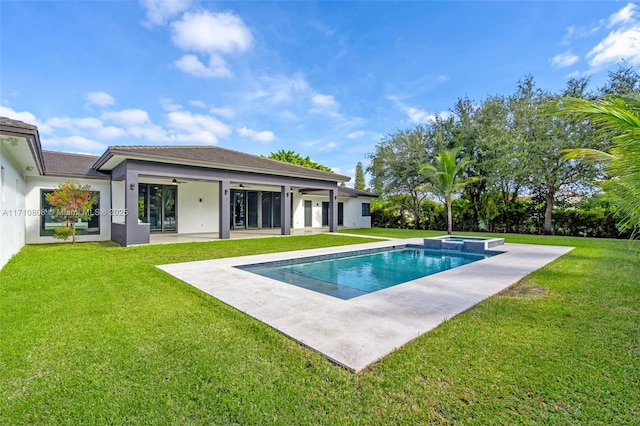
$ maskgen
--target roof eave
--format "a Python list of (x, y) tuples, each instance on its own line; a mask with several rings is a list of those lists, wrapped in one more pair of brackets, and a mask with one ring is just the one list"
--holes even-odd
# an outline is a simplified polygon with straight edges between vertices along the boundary
[[(114, 147), (109, 147), (105, 153), (94, 163), (93, 168), (99, 170), (114, 157), (118, 155), (132, 160), (151, 161), (156, 161), (166, 163), (211, 168), (266, 174), (273, 175), (281, 175), (281, 172), (264, 169), (233, 167), (224, 164), (193, 160), (180, 160), (170, 156), (154, 155), (142, 155), (125, 150), (121, 150)], [(326, 177), (314, 177), (315, 179), (340, 182), (346, 182), (350, 180), (350, 177), (328, 172), (321, 172), (326, 173)], [(300, 173), (286, 173), (286, 176), (308, 178), (307, 170), (301, 166)]]
[(17, 125), (13, 125), (6, 123), (2, 123), (0, 126), (0, 133), (11, 135), (18, 137), (24, 138), (27, 142), (37, 168), (40, 175), (44, 175), (45, 171), (44, 162), (39, 134), (36, 126), (26, 124), (23, 126)]

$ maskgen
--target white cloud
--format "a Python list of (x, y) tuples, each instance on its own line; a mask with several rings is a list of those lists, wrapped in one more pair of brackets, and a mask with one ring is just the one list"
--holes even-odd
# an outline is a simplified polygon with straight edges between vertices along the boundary
[(333, 96), (331, 95), (316, 94), (312, 96), (312, 103), (316, 106), (325, 108), (326, 107), (332, 107), (337, 105), (337, 104)]
[(59, 117), (54, 117), (48, 120), (47, 120), (46, 124), (53, 128), (63, 128), (72, 130), (75, 129), (98, 129), (102, 127), (102, 123), (99, 119), (92, 117), (79, 118)]
[(195, 107), (204, 109), (207, 107), (206, 103), (200, 100), (191, 100), (190, 99), (189, 104)]
[(608, 26), (610, 27), (614, 26), (618, 24), (624, 24), (632, 22), (635, 20), (635, 15), (637, 7), (634, 3), (628, 3), (626, 6), (617, 12), (610, 16)]
[(146, 21), (144, 22), (145, 26), (164, 25), (171, 18), (188, 9), (194, 1), (188, 0), (140, 0), (140, 4), (146, 11)]
[(618, 28), (612, 31), (599, 43), (595, 46), (587, 53), (586, 57), (592, 70), (606, 67), (624, 60), (632, 65), (640, 64), (640, 21), (638, 18), (637, 7), (634, 3), (630, 3), (609, 17), (608, 26), (610, 27), (617, 26)]
[(59, 140), (62, 144), (78, 149), (85, 151), (100, 151), (105, 149), (105, 145), (101, 143), (87, 138), (83, 136), (71, 136), (67, 137), (61, 138)]
[(291, 77), (282, 75), (270, 77), (264, 77), (263, 80), (266, 84), (266, 89), (259, 89), (253, 92), (249, 97), (254, 99), (259, 98), (264, 98), (270, 102), (275, 104), (289, 102), (295, 99), (309, 96), (311, 91), (309, 86), (304, 77), (298, 73)]
[(113, 126), (106, 126), (96, 130), (95, 135), (100, 139), (109, 140), (113, 140), (121, 138), (126, 136), (126, 131), (120, 128)]
[(127, 134), (137, 138), (144, 139), (151, 142), (158, 143), (167, 143), (171, 141), (171, 139), (166, 130), (160, 126), (152, 123), (140, 123), (142, 124), (132, 126), (127, 128), (126, 129)]
[(16, 111), (11, 108), (6, 106), (0, 105), (0, 115), (8, 118), (21, 121), (27, 124), (34, 125), (38, 127), (39, 133), (50, 133), (52, 130), (50, 126), (46, 124), (39, 121), (33, 113), (26, 111)]
[(195, 55), (189, 54), (185, 54), (182, 58), (174, 62), (175, 65), (184, 72), (193, 76), (203, 78), (229, 77), (233, 76), (231, 72), (228, 68), (225, 61), (219, 55), (213, 54), (210, 56), (208, 65), (203, 64)]
[(188, 111), (175, 111), (169, 113), (167, 117), (169, 127), (175, 130), (186, 132), (186, 135), (177, 135), (176, 139), (180, 141), (188, 141), (190, 137), (196, 141), (207, 143), (217, 143), (219, 137), (226, 137), (231, 131), (230, 127), (213, 117), (200, 114), (194, 114)]
[(438, 76), (437, 80), (441, 82), (445, 82), (450, 80), (450, 77), (449, 77), (445, 75), (441, 75), (439, 76)]
[(234, 110), (228, 107), (214, 107), (216, 106), (209, 108), (209, 113), (217, 115), (229, 119), (235, 117), (235, 113)]
[(308, 112), (315, 113), (325, 114), (332, 117), (341, 119), (342, 115), (337, 112), (339, 104), (332, 95), (327, 95), (316, 93), (311, 96), (311, 102), (313, 106)]
[(395, 103), (397, 107), (406, 112), (409, 119), (412, 123), (417, 124), (424, 124), (435, 121), (437, 119), (446, 119), (450, 117), (452, 113), (448, 111), (442, 111), (437, 114), (431, 113), (416, 107), (410, 106), (405, 104), (401, 101), (399, 97), (392, 95), (387, 96), (387, 98)]
[(633, 65), (640, 64), (640, 24), (632, 28), (619, 31), (613, 31), (601, 42), (588, 52), (587, 56), (589, 64), (592, 68), (599, 68), (625, 60)]
[(266, 143), (272, 142), (272, 141), (276, 140), (275, 134), (271, 131), (257, 131), (243, 127), (238, 129), (237, 128), (237, 132), (240, 136), (249, 138), (259, 142)]
[(410, 120), (415, 124), (424, 124), (432, 122), (435, 122), (438, 118), (444, 120), (450, 117), (451, 113), (447, 111), (442, 111), (438, 114), (430, 113), (421, 109), (414, 107), (406, 107), (405, 110)]
[(553, 65), (557, 67), (562, 68), (568, 67), (576, 63), (579, 59), (579, 57), (575, 55), (568, 51), (567, 52), (554, 56), (550, 61)]
[(566, 33), (561, 44), (566, 45), (570, 44), (572, 39), (577, 39), (586, 37), (594, 32), (598, 31), (599, 27), (594, 27), (590, 30), (583, 26), (575, 26), (573, 25), (566, 28)]
[(360, 130), (349, 133), (347, 136), (348, 139), (356, 139), (362, 137), (366, 134), (366, 132), (362, 130)]
[(107, 93), (102, 91), (97, 92), (90, 92), (86, 94), (85, 98), (87, 101), (88, 105), (95, 105), (103, 107), (109, 106), (115, 104), (115, 98)]
[(325, 144), (325, 145), (318, 148), (318, 151), (322, 152), (326, 151), (330, 151), (336, 149), (338, 146), (339, 145), (335, 142), (329, 142)]
[(138, 109), (127, 109), (119, 111), (110, 111), (104, 112), (101, 116), (103, 120), (109, 120), (128, 127), (134, 126), (138, 126), (144, 124), (150, 123), (149, 115), (146, 111)]
[(249, 29), (240, 18), (229, 12), (215, 13), (204, 10), (196, 13), (186, 12), (180, 20), (171, 23), (172, 39), (175, 45), (187, 51), (195, 51), (208, 53), (217, 52), (229, 53), (236, 51), (243, 51), (249, 48), (253, 41), (253, 37)]
[(432, 121), (435, 117), (434, 115), (418, 108), (414, 107), (407, 107), (405, 110), (407, 114), (412, 122), (417, 124), (424, 123), (428, 121)]
[(183, 109), (183, 107), (179, 104), (175, 103), (172, 99), (168, 98), (162, 98), (161, 97), (160, 102), (162, 106), (165, 111), (174, 111)]

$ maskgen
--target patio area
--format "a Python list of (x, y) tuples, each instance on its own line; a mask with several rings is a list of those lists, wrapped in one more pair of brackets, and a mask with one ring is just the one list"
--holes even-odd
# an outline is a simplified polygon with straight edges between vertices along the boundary
[(239, 310), (267, 324), (347, 369), (357, 372), (456, 315), (472, 307), (481, 301), (505, 289), (531, 273), (573, 249), (572, 247), (516, 244), (507, 244), (499, 247), (500, 254), (487, 259), (347, 300), (343, 300), (240, 270), (236, 266), (368, 249), (410, 244), (422, 245), (422, 239), (398, 239), (356, 245), (287, 252), (157, 266), (162, 270)]
[[(220, 241), (219, 234), (216, 232), (212, 233), (150, 233), (150, 244), (168, 244), (190, 242)], [(282, 237), (279, 227), (278, 229), (256, 229), (234, 230), (230, 231), (230, 239), (258, 238), (277, 237)], [(291, 230), (291, 235), (309, 235), (325, 233), (329, 233), (329, 227), (324, 227), (320, 228), (304, 228)]]

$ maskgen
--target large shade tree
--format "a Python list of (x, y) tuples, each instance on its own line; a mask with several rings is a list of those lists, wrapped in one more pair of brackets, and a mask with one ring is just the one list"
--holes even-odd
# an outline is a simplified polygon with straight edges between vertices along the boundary
[(570, 79), (560, 96), (551, 94), (537, 87), (532, 77), (527, 77), (519, 82), (517, 91), (510, 101), (514, 117), (514, 129), (518, 150), (522, 150), (525, 161), (523, 165), (528, 174), (530, 191), (541, 196), (544, 200), (545, 206), (543, 232), (550, 235), (553, 231), (552, 216), (556, 195), (558, 190), (591, 186), (590, 182), (598, 175), (599, 169), (592, 164), (577, 158), (569, 162), (564, 160), (563, 150), (579, 147), (600, 148), (602, 140), (595, 138), (589, 123), (548, 114), (548, 105), (561, 96), (584, 98), (588, 96), (586, 92), (588, 79)]
[(435, 195), (441, 199), (445, 206), (447, 214), (447, 233), (451, 234), (453, 229), (452, 222), (452, 204), (455, 196), (459, 194), (464, 188), (468, 184), (477, 180), (477, 177), (469, 177), (465, 176), (465, 172), (471, 161), (467, 158), (457, 159), (461, 148), (452, 148), (438, 153), (435, 158), (433, 164), (426, 164), (421, 167), (420, 172), (427, 177), (428, 183), (423, 186), (423, 189)]
[(427, 129), (421, 125), (413, 129), (400, 131), (386, 136), (381, 142), (376, 145), (375, 150), (370, 156), (372, 161), (368, 171), (372, 178), (373, 190), (387, 197), (404, 194), (409, 196), (400, 198), (403, 208), (411, 212), (414, 219), (414, 227), (421, 228), (420, 219), (421, 205), (428, 193), (422, 188), (426, 181), (425, 177), (420, 173), (420, 167), (429, 160), (426, 148), (427, 144)]
[(314, 169), (330, 172), (332, 172), (331, 168), (318, 163), (312, 160), (309, 156), (303, 157), (302, 155), (291, 150), (286, 150), (282, 149), (275, 152), (270, 153), (266, 158), (268, 158), (280, 161), (298, 165)]

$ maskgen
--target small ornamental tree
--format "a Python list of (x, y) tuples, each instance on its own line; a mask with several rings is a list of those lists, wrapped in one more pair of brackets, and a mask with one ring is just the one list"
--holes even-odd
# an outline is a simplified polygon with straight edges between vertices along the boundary
[(76, 240), (76, 224), (80, 219), (85, 220), (89, 220), (92, 215), (92, 209), (98, 198), (98, 193), (92, 191), (90, 185), (83, 185), (75, 180), (70, 180), (62, 183), (51, 193), (45, 195), (47, 201), (51, 207), (51, 214), (65, 225), (55, 229), (54, 233), (54, 237), (65, 241), (71, 236), (73, 244)]

